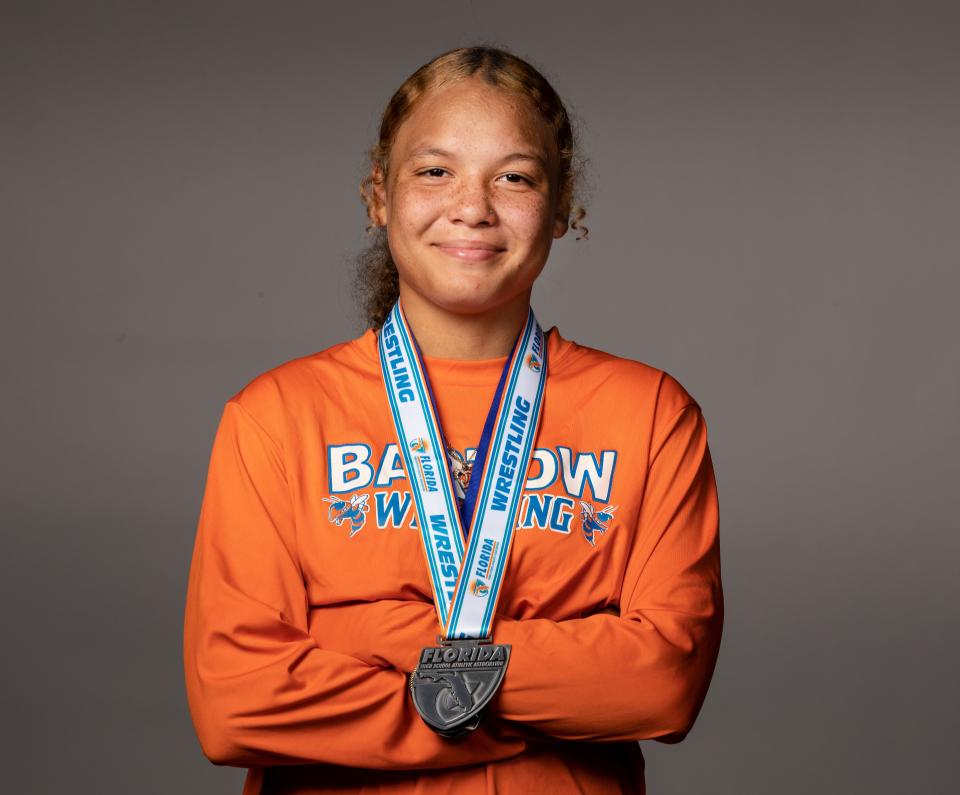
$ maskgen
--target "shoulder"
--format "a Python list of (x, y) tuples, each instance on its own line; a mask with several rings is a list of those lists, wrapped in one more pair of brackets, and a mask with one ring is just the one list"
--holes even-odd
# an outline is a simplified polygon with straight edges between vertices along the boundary
[(226, 401), (234, 404), (278, 441), (287, 435), (292, 426), (305, 416), (315, 416), (327, 400), (342, 400), (345, 393), (349, 393), (351, 386), (375, 381), (379, 374), (375, 356), (375, 337), (372, 331), (367, 331), (358, 338), (338, 343), (322, 350), (288, 360), (257, 375)]
[(649, 406), (659, 418), (670, 418), (688, 406), (700, 407), (697, 402), (673, 373), (640, 360), (614, 354), (565, 339), (553, 327), (551, 337), (556, 335), (555, 348), (556, 369), (551, 359), (551, 377), (555, 372), (558, 379), (577, 385), (577, 389), (601, 390), (618, 403)]

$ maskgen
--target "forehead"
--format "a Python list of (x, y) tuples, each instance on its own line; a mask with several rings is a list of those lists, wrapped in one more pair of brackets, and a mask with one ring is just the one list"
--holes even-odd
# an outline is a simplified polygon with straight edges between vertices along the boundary
[(529, 150), (539, 154), (547, 161), (553, 158), (556, 147), (553, 131), (527, 99), (512, 92), (492, 86), (475, 76), (429, 89), (400, 126), (393, 144), (393, 156), (403, 158), (432, 147), (467, 155), (485, 153), (494, 155), (521, 150)]

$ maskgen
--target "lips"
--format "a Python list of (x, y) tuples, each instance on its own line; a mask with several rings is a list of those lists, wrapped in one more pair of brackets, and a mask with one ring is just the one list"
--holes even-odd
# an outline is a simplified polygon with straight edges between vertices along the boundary
[(455, 239), (433, 244), (443, 253), (457, 259), (469, 261), (481, 261), (488, 260), (503, 252), (505, 248), (484, 241), (464, 239)]

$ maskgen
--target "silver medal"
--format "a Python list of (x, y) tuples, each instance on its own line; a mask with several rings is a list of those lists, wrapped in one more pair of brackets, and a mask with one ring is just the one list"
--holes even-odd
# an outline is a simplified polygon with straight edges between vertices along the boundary
[(416, 670), (410, 675), (410, 687), (416, 709), (425, 722), (442, 736), (452, 737), (467, 733), (478, 726), (484, 708), (496, 692), (503, 678), (510, 654), (510, 646), (506, 644), (493, 644), (487, 639), (443, 640), (440, 646), (423, 648)]

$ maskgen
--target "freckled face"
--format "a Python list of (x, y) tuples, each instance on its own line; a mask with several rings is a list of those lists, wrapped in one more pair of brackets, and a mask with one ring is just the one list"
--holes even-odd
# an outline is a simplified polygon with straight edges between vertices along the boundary
[(556, 146), (550, 127), (522, 99), (473, 77), (431, 90), (399, 128), (391, 151), (385, 187), (377, 188), (376, 222), (386, 226), (390, 248), (399, 273), (402, 293), (411, 290), (426, 301), (445, 310), (465, 314), (486, 313), (527, 295), (546, 262), (553, 238), (563, 236), (567, 227), (567, 208), (558, 207), (558, 164)]

